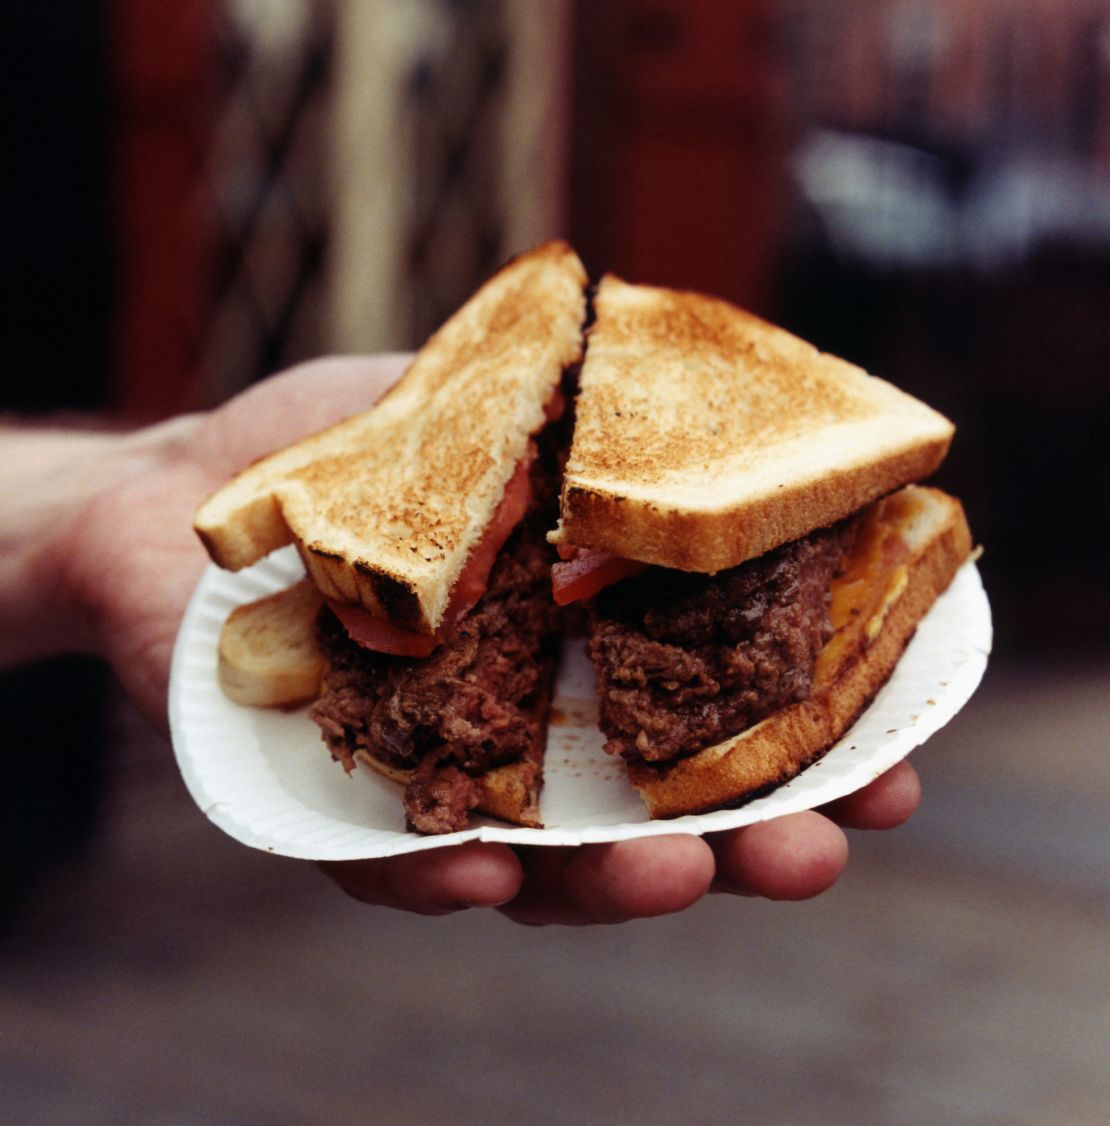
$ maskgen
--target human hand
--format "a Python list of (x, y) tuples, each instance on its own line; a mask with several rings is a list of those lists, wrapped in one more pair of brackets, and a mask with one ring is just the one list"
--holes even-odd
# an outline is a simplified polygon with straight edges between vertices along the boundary
[[(129, 436), (97, 453), (96, 465), (81, 468), (90, 487), (46, 529), (36, 528), (26, 570), (37, 577), (27, 597), (39, 620), (49, 619), (67, 648), (98, 652), (108, 659), (140, 712), (164, 732), (170, 657), (181, 615), (207, 559), (190, 526), (195, 506), (239, 468), (272, 449), (371, 404), (401, 373), (407, 356), (317, 360), (260, 383), (213, 412), (185, 417)], [(384, 859), (320, 865), (355, 898), (427, 914), (442, 914), (467, 906), (497, 906), (511, 919), (528, 924), (612, 922), (682, 910), (710, 891), (796, 900), (820, 893), (834, 882), (847, 861), (847, 842), (841, 827), (888, 828), (906, 819), (917, 805), (919, 789), (915, 771), (904, 763), (858, 793), (819, 812), (803, 813), (704, 838), (680, 834), (578, 848), (520, 848), (481, 842)]]
[(116, 444), (96, 453), (106, 466), (79, 464), (69, 472), (72, 479), (91, 474), (102, 484), (90, 496), (84, 497), (40, 539), (32, 569), (40, 576), (31, 597), (43, 603), (39, 616), (63, 618), (72, 647), (105, 656), (143, 717), (164, 733), (168, 725), (166, 707), (170, 661), (176, 633), (189, 598), (208, 560), (191, 523), (197, 505), (231, 476), (253, 460), (312, 431), (369, 406), (396, 380), (409, 358), (403, 354), (360, 358), (335, 357), (304, 364), (257, 384), (212, 412), (179, 417), (164, 424), (116, 437)]
[(860, 791), (823, 808), (706, 836), (676, 834), (577, 848), (512, 848), (502, 844), (473, 843), (450, 849), (429, 850), (387, 860), (352, 861), (321, 866), (351, 895), (364, 901), (434, 915), (477, 906), (496, 906), (509, 918), (526, 925), (612, 923), (684, 910), (710, 892), (795, 901), (815, 896), (832, 885), (846, 866), (849, 848), (843, 829), (890, 829), (907, 820), (916, 808), (921, 794), (917, 773), (904, 761)]

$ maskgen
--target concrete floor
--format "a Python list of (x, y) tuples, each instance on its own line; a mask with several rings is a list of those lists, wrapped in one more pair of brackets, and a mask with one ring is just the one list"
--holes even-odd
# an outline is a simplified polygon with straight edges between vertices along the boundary
[(831, 893), (804, 905), (712, 898), (683, 915), (600, 930), (522, 929), (491, 913), (426, 920), (350, 903), (308, 866), (251, 852), (212, 829), (190, 803), (164, 746), (129, 727), (115, 762), (105, 829), (82, 862), (43, 886), (0, 944), (0, 1114), (5, 1122), (65, 1124), (564, 1123), (1103, 1124), (1110, 1120), (1110, 666), (1097, 662), (1052, 669), (996, 662), (969, 708), (914, 758), (927, 783), (925, 806), (909, 825), (893, 833), (854, 835), (851, 869)]

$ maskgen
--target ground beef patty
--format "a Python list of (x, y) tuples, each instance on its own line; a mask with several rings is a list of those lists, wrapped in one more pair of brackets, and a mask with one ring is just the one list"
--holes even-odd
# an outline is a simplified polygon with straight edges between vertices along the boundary
[(334, 616), (325, 609), (320, 626), (329, 663), (323, 692), (311, 711), (333, 756), (352, 770), (355, 750), (362, 749), (394, 768), (417, 771), (406, 788), (405, 807), (410, 827), (427, 833), (465, 829), (467, 814), (478, 799), (473, 777), (495, 766), (525, 757), (541, 737), (545, 710), (539, 706), (548, 692), (554, 661), (555, 608), (550, 591), (551, 552), (543, 540), (543, 522), (529, 518), (511, 535), (491, 571), (487, 592), (440, 647), (428, 658), (412, 659), (379, 654), (354, 643)]
[(601, 728), (607, 737), (606, 751), (633, 759), (660, 764), (722, 742), (782, 707), (808, 697), (816, 654), (831, 634), (828, 613), (829, 587), (853, 533), (854, 524), (817, 532), (713, 577), (657, 568), (604, 590), (591, 604), (589, 651), (598, 675)]

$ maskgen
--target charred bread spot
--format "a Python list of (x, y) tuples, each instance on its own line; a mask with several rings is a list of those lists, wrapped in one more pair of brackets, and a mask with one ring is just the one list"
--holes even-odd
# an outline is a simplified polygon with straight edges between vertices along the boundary
[(414, 629), (421, 627), (424, 623), (418, 597), (412, 587), (391, 575), (372, 568), (361, 561), (356, 561), (355, 568), (370, 580), (374, 594), (381, 608), (383, 615), (395, 624), (403, 628)]
[(576, 520), (586, 522), (605, 519), (608, 507), (614, 499), (612, 495), (599, 490), (571, 484), (567, 484), (564, 488), (562, 505), (564, 521), (569, 525)]

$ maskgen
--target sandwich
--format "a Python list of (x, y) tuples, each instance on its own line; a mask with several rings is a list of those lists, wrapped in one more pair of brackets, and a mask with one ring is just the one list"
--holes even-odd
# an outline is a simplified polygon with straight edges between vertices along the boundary
[(914, 485), (941, 465), (954, 433), (950, 421), (902, 391), (717, 298), (634, 285), (606, 276), (597, 290), (575, 407), (575, 431), (563, 479), (554, 584), (557, 602), (585, 604), (606, 752), (621, 756), (652, 817), (668, 817), (741, 804), (793, 777), (838, 741), (889, 677), (919, 621), (970, 552), (971, 538), (960, 504), (939, 491)]
[(550, 242), (508, 263), (428, 340), (397, 384), (372, 408), (254, 463), (207, 500), (196, 513), (194, 525), (214, 563), (236, 571), (281, 546), (294, 543), (307, 573), (305, 585), (229, 618), (220, 646), (221, 681), (229, 695), (246, 703), (291, 705), (315, 696), (311, 712), (331, 753), (350, 773), (359, 762), (403, 783), (406, 825), (431, 834), (464, 828), (474, 808), (523, 825), (537, 825), (545, 731), (556, 653), (557, 613), (550, 590), (551, 550), (544, 538), (555, 518), (566, 389), (581, 358), (586, 276), (571, 248)]
[(795, 776), (837, 742), (888, 679), (918, 623), (971, 551), (970, 535), (959, 501), (918, 483), (940, 467), (953, 437), (952, 423), (908, 394), (721, 300), (604, 277), (594, 290), (569, 247), (552, 242), (510, 262), (428, 341), (399, 383), (375, 408), (252, 465), (203, 505), (194, 522), (214, 561), (242, 568), (280, 545), (294, 542), (308, 572), (303, 584), (232, 613), (220, 641), (220, 679), (229, 697), (251, 705), (284, 706), (308, 701), (331, 754), (350, 772), (359, 762), (401, 783), (407, 828), (431, 834), (464, 828), (471, 810), (537, 827), (546, 721), (560, 632), (584, 616), (606, 752), (621, 757), (652, 818), (739, 805)]

